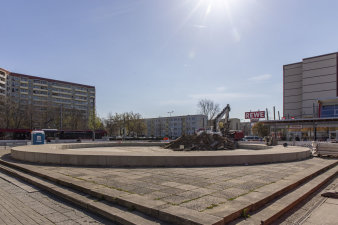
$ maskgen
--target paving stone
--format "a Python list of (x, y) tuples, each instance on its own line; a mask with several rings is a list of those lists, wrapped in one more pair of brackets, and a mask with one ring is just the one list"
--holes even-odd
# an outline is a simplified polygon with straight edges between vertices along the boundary
[(176, 188), (166, 188), (168, 189), (163, 189), (160, 191), (166, 193), (171, 194), (178, 194), (186, 191), (184, 191), (184, 190)]
[(168, 181), (170, 182), (165, 182), (161, 183), (161, 185), (169, 187), (176, 187), (182, 185), (181, 183), (174, 182)]
[(189, 200), (191, 199), (186, 197), (175, 195), (170, 195), (170, 196), (162, 198), (160, 199), (163, 201), (173, 204), (178, 205), (185, 201)]
[(169, 196), (173, 194), (171, 194), (158, 191), (154, 191), (156, 192), (152, 192), (144, 195), (143, 196), (148, 198), (151, 199), (155, 200), (165, 198), (163, 197), (167, 197)]
[[(206, 195), (205, 193), (199, 191), (194, 191), (196, 190), (198, 189), (196, 189), (193, 191), (187, 191), (180, 193), (177, 194), (177, 195), (188, 198), (188, 199), (192, 199), (199, 198)], [(209, 194), (208, 192), (207, 194)]]
[(186, 184), (178, 186), (176, 188), (184, 190), (191, 190), (191, 191), (196, 189), (199, 187), (195, 186)]
[(142, 195), (151, 193), (155, 191), (157, 191), (149, 188), (141, 187), (135, 187), (135, 188), (130, 190), (130, 192)]
[[(14, 185), (0, 178), (0, 198), (2, 199), (0, 202), (0, 224), (23, 224), (27, 225), (34, 224), (48, 225), (57, 224), (85, 224), (80, 221), (86, 221), (90, 224), (113, 224), (106, 220), (95, 216), (89, 213), (84, 213), (80, 210), (59, 199), (49, 195), (42, 191), (33, 192), (29, 192)], [(19, 179), (18, 182), (22, 182)], [(26, 185), (24, 182), (22, 185)]]
[(181, 207), (185, 207), (193, 210), (200, 211), (206, 210), (209, 207), (211, 207), (219, 205), (220, 203), (224, 203), (228, 201), (227, 200), (222, 198), (218, 198), (213, 196), (203, 196), (203, 197), (186, 202), (180, 205)]
[(44, 216), (51, 221), (55, 223), (64, 221), (69, 220), (69, 218), (63, 214), (58, 212), (54, 212), (54, 213), (45, 214)]
[(248, 191), (243, 189), (235, 188), (229, 188), (227, 189), (215, 192), (214, 191), (211, 195), (213, 196), (222, 198), (230, 200), (233, 199), (237, 198), (237, 197), (242, 195), (248, 193)]
[(236, 186), (236, 188), (243, 189), (249, 191), (254, 190), (267, 184), (259, 182), (253, 181), (248, 181), (250, 182), (246, 182), (242, 184)]

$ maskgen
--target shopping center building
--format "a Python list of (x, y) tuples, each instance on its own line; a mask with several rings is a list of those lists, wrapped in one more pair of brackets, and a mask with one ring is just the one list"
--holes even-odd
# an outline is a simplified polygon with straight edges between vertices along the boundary
[(282, 129), (286, 136), (290, 138), (296, 137), (301, 140), (311, 140), (315, 139), (320, 140), (334, 139), (338, 138), (338, 90), (337, 86), (338, 74), (338, 52), (302, 59), (302, 61), (283, 66), (283, 120), (275, 121), (265, 121), (264, 123), (271, 125), (272, 131), (276, 126), (277, 129)]

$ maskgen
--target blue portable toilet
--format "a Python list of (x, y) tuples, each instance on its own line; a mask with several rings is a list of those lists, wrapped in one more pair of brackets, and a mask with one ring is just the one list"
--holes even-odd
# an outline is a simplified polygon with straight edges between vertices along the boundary
[(31, 137), (32, 145), (37, 145), (44, 144), (45, 139), (45, 135), (44, 131), (32, 131), (31, 133)]

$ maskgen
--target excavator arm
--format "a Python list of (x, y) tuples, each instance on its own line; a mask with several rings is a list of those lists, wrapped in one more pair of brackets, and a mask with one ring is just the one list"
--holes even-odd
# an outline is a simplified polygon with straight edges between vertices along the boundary
[(220, 131), (219, 127), (219, 123), (223, 116), (225, 116), (224, 128), (226, 132), (227, 128), (228, 130), (229, 124), (229, 118), (230, 106), (228, 103), (227, 105), (215, 118), (213, 122), (213, 132), (218, 132)]

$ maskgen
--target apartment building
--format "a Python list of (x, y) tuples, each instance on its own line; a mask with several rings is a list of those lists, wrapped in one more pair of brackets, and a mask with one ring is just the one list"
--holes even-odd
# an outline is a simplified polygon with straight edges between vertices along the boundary
[(166, 117), (152, 118), (144, 119), (146, 125), (147, 131), (147, 137), (164, 137), (166, 136), (171, 137), (178, 137), (184, 134), (190, 135), (201, 129), (206, 129), (207, 125), (207, 117), (203, 115), (187, 115), (183, 116), (178, 116)]
[(30, 106), (34, 111), (34, 116), (36, 117), (34, 127), (37, 128), (46, 128), (44, 123), (39, 123), (39, 117), (41, 117), (41, 113), (45, 112), (52, 107), (54, 109), (58, 111), (61, 115), (65, 111), (76, 111), (87, 120), (91, 114), (95, 109), (95, 87), (93, 86), (86, 85), (51, 79), (23, 74), (11, 72), (4, 69), (0, 68), (0, 95), (6, 96), (11, 99), (21, 107)]
[(6, 94), (6, 85), (7, 75), (8, 71), (2, 70), (0, 68), (0, 96), (5, 96)]
[(291, 118), (311, 118), (334, 117), (338, 117), (338, 95), (337, 82), (338, 70), (337, 57), (338, 53), (329, 53), (331, 54), (322, 55), (303, 59), (302, 61), (286, 65), (283, 66), (283, 85), (284, 83), (283, 92), (283, 114), (286, 119)]

